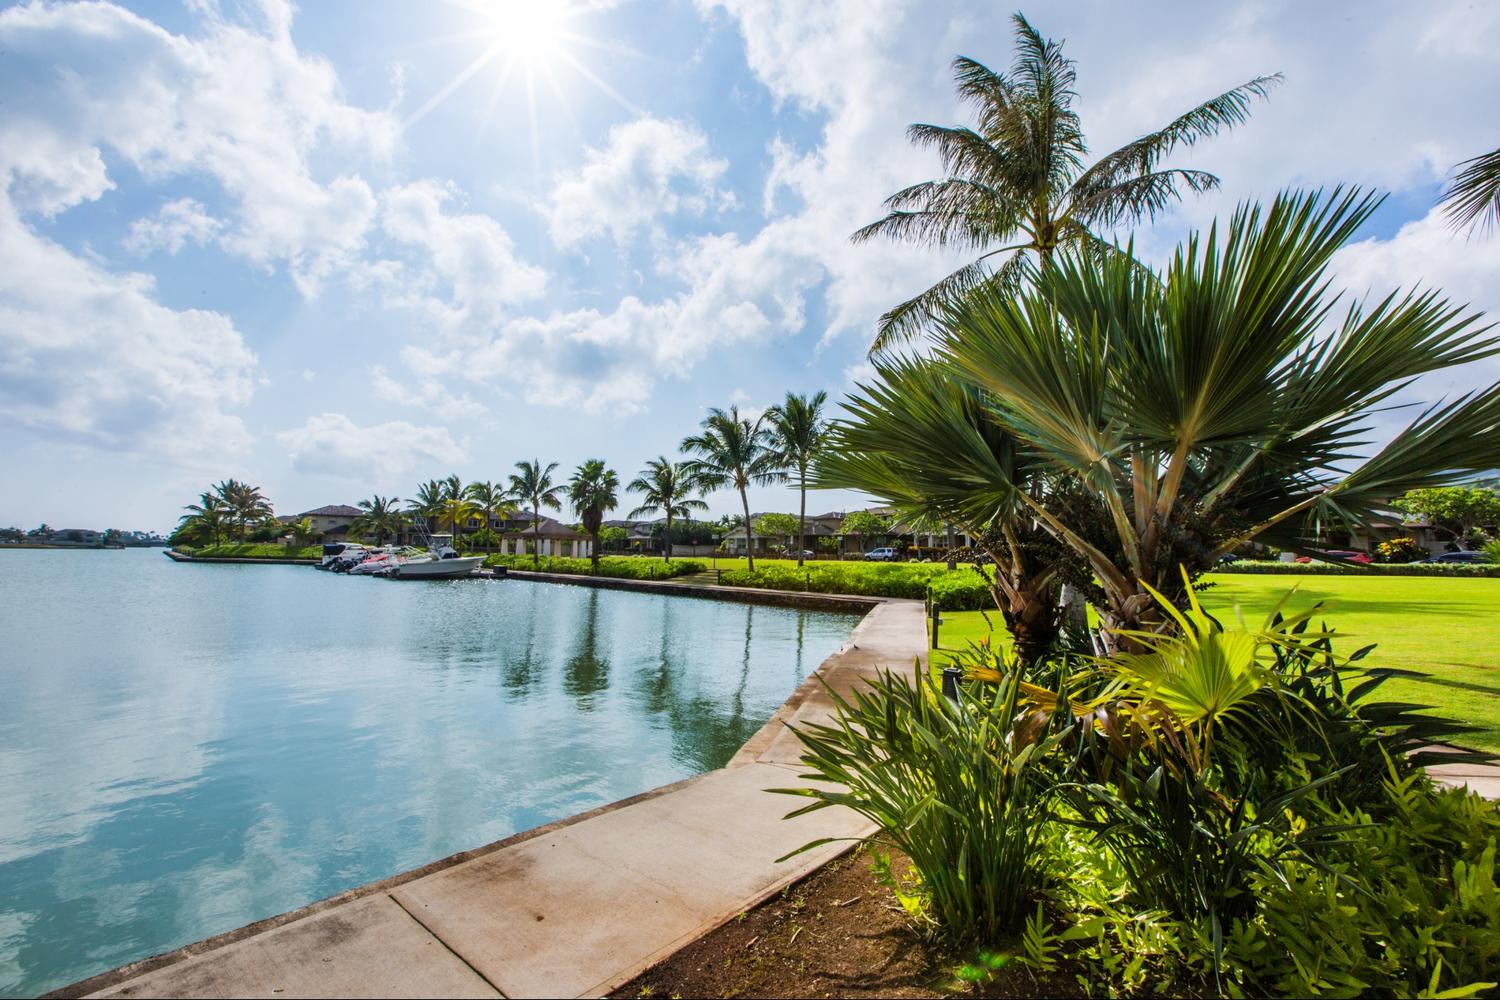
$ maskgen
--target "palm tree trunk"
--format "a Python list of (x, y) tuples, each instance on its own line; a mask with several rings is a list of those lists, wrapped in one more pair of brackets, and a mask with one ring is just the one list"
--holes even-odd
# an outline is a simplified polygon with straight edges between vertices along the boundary
[(956, 539), (953, 525), (950, 523), (946, 525), (946, 533), (947, 559), (946, 568), (950, 571), (956, 570), (956, 558), (954, 552)]
[(672, 516), (669, 504), (666, 519), (665, 537), (663, 551), (664, 562), (670, 563), (671, 540)]
[(754, 543), (754, 537), (749, 508), (747, 494), (743, 485), (739, 490), (741, 497), (745, 520), (747, 561), (748, 569), (752, 574), (754, 571), (754, 557), (753, 553)]
[(800, 470), (800, 500), (797, 565), (800, 569), (804, 564), (805, 541), (806, 479), (806, 470), (805, 465)]
[(539, 508), (539, 497), (534, 496), (533, 544), (533, 556), (534, 570), (539, 568), (540, 517)]

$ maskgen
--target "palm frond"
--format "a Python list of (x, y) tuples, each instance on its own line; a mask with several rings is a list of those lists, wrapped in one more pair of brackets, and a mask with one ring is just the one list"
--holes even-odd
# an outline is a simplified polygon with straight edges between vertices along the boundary
[(1461, 169), (1442, 198), (1450, 224), (1459, 229), (1467, 228), (1478, 223), (1487, 230), (1500, 224), (1500, 149), (1464, 161), (1458, 165)]
[(1109, 228), (1121, 223), (1154, 219), (1158, 212), (1181, 200), (1183, 189), (1196, 193), (1218, 189), (1220, 180), (1214, 175), (1204, 171), (1188, 169), (1168, 169), (1132, 176), (1106, 187), (1087, 192), (1075, 188), (1076, 194), (1070, 200), (1069, 215), (1091, 226)]

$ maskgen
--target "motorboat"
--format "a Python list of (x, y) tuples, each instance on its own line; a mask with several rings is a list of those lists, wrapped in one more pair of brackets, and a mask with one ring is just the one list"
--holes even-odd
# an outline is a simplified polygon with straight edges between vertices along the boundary
[(471, 575), (484, 560), (483, 556), (462, 557), (448, 542), (450, 536), (444, 535), (430, 536), (428, 556), (399, 561), (379, 574), (391, 579), (418, 580), (454, 579)]
[(369, 554), (369, 550), (361, 544), (349, 542), (339, 542), (324, 544), (322, 559), (316, 568), (328, 570), (347, 569), (361, 561)]

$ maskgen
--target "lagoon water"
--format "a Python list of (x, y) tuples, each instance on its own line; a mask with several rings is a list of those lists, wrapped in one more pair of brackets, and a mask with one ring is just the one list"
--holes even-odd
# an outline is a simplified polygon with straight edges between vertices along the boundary
[(11, 551), (0, 556), (0, 995), (34, 994), (616, 799), (720, 766), (850, 633), (850, 616), (518, 581), (395, 582), (321, 574), (305, 567), (173, 564), (158, 551)]

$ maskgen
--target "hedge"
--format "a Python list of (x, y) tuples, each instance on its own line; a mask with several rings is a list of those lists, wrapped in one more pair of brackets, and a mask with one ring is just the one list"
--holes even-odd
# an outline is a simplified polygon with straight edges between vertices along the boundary
[(719, 582), (726, 586), (752, 587), (779, 590), (913, 599), (922, 600), (931, 595), (943, 610), (955, 611), (990, 609), (994, 603), (987, 584), (973, 569), (967, 567), (951, 571), (941, 564), (829, 563), (818, 562), (799, 569), (793, 566), (763, 565), (752, 572), (747, 569), (726, 569), (721, 572)]
[(1346, 565), (1324, 562), (1294, 563), (1267, 561), (1237, 560), (1214, 567), (1213, 573), (1376, 576), (1489, 577), (1500, 577), (1500, 565), (1472, 564), (1433, 564), (1427, 563)]
[(693, 560), (674, 560), (669, 563), (662, 560), (636, 557), (601, 556), (597, 573), (588, 558), (542, 557), (536, 562), (531, 555), (506, 555), (496, 554), (488, 557), (486, 565), (521, 570), (526, 570), (571, 575), (592, 575), (611, 578), (645, 580), (663, 580), (706, 571), (705, 563)]
[(195, 557), (212, 558), (285, 559), (321, 559), (323, 554), (322, 545), (297, 546), (268, 543), (225, 543), (192, 548), (180, 546), (175, 550)]

